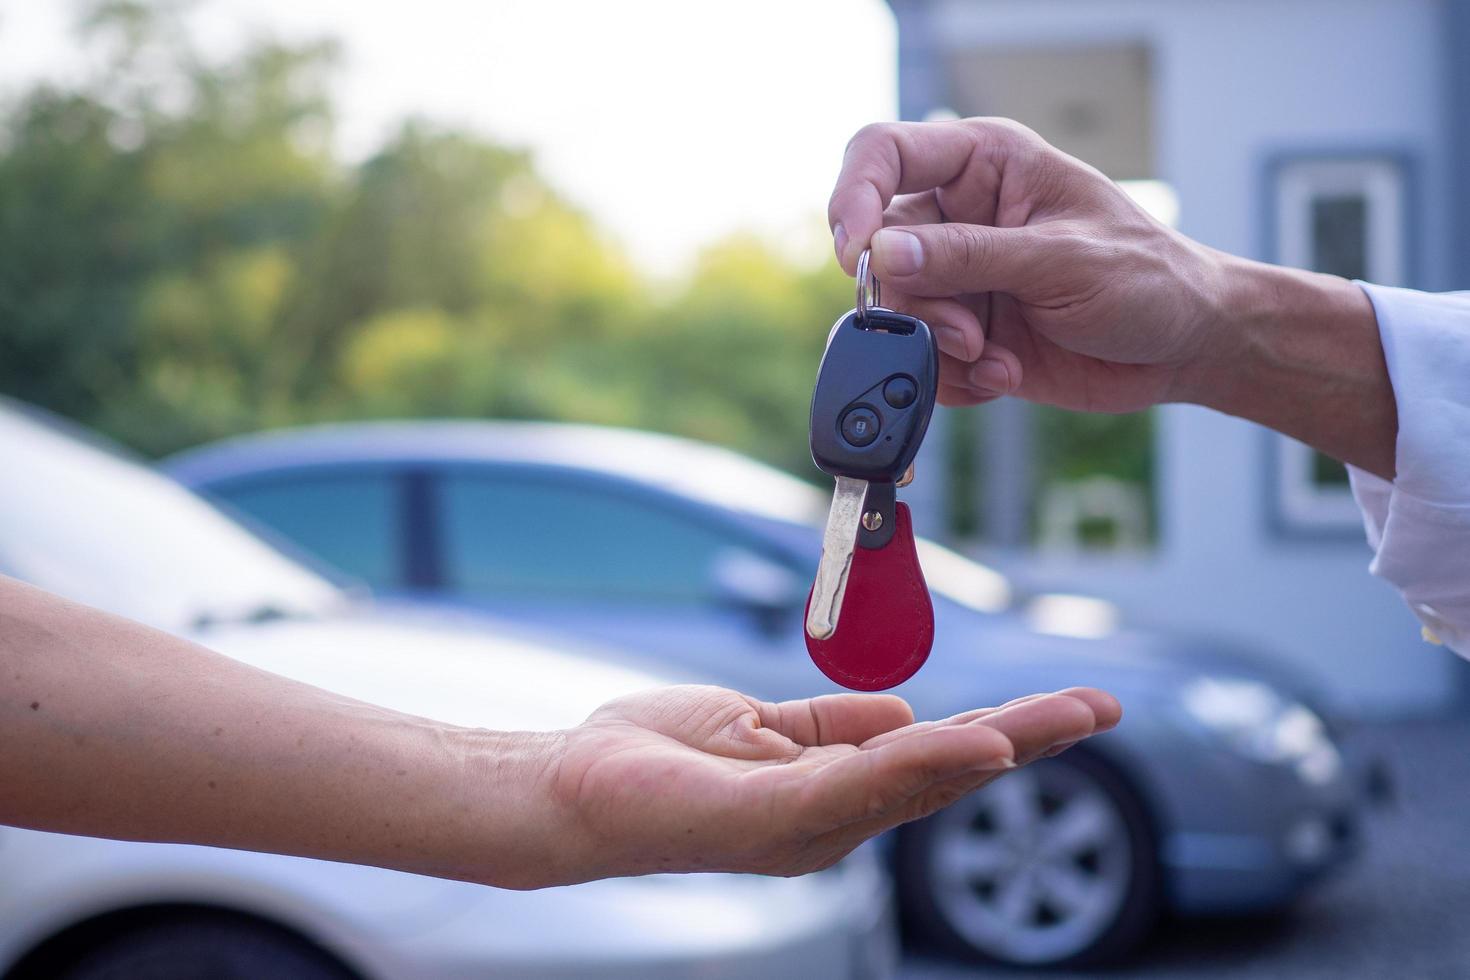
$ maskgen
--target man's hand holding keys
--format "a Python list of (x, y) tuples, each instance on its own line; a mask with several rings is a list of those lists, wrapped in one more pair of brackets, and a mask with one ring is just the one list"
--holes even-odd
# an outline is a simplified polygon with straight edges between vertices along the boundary
[(1151, 217), (1101, 172), (1049, 145), (1028, 128), (1004, 119), (972, 119), (949, 122), (875, 124), (860, 131), (849, 144), (828, 210), (838, 259), (850, 273), (867, 246), (889, 306), (927, 321), (941, 349), (940, 403), (972, 405), (1009, 394), (1078, 411), (1126, 412), (1170, 401), (1194, 402), (1274, 427), (1342, 460), (1391, 477), (1396, 414), (1371, 304), (1360, 289), (1341, 278), (1265, 265), (1225, 254), (1193, 241)]

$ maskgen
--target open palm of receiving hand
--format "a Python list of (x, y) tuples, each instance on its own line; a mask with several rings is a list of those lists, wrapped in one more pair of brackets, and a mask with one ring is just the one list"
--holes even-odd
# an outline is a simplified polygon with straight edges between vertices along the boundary
[(997, 708), (976, 709), (941, 721), (914, 723), (909, 705), (895, 696), (843, 694), (772, 704), (716, 687), (686, 686), (647, 691), (611, 702), (566, 734), (552, 790), (578, 816), (591, 863), (604, 863), (603, 874), (633, 874), (672, 870), (713, 870), (795, 875), (828, 867), (867, 839), (896, 825), (925, 816), (1013, 768), (1116, 725), (1122, 713), (1117, 701), (1103, 692), (1081, 688), (1020, 699)]

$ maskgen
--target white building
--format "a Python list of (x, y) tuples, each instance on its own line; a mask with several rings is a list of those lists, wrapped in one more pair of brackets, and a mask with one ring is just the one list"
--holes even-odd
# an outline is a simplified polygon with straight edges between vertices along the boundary
[[(890, 0), (899, 28), (901, 113), (907, 119), (945, 113), (1011, 115), (1118, 179), (1154, 179), (1173, 187), (1182, 232), (1225, 251), (1388, 283), (1437, 290), (1470, 287), (1470, 0)], [(1369, 577), (1361, 523), (1344, 487), (1317, 474), (1312, 452), (1258, 427), (1195, 407), (1165, 406), (1156, 417), (1157, 547), (1142, 555), (1042, 553), (1020, 550), (1029, 503), (1027, 406), (990, 406), (985, 478), (990, 555), (1028, 582), (1113, 597), (1139, 620), (1239, 636), (1315, 669), (1342, 706), (1379, 714), (1433, 710), (1457, 698), (1470, 667), (1421, 640), (1417, 623), (1387, 586)]]

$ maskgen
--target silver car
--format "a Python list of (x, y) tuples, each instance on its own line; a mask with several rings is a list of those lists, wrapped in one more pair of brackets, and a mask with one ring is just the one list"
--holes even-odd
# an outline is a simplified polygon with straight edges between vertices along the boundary
[[(1085, 596), (1018, 596), (1003, 575), (929, 542), (920, 542), (920, 557), (935, 598), (936, 644), (926, 668), (896, 690), (925, 718), (1074, 684), (1096, 685), (1119, 695), (1128, 713), (1123, 726), (1056, 760), (1015, 773), (929, 819), (902, 829), (887, 840), (903, 916), (915, 936), (963, 952), (1020, 964), (1056, 964), (1113, 958), (1139, 944), (1160, 913), (1202, 914), (1281, 907), (1354, 852), (1365, 793), (1339, 725), (1324, 716), (1300, 681), (1213, 641), (1130, 629), (1111, 605)], [(659, 657), (666, 670), (690, 671), (766, 697), (808, 696), (832, 688), (806, 657), (800, 614), (819, 551), (825, 497), (809, 485), (731, 452), (684, 440), (622, 430), (536, 423), (400, 422), (329, 426), (240, 438), (181, 455), (166, 465), (178, 478), (371, 586), (383, 599), (430, 615), (493, 616)]]
[[(741, 977), (880, 977), (890, 975), (896, 959), (886, 877), (871, 851), (861, 850), (829, 871), (793, 880), (729, 875), (651, 876), (521, 893), (364, 867), (205, 847), (81, 838), (0, 827), (0, 975), (13, 978), (200, 980), (207, 978), (433, 978), (503, 976), (544, 978)], [(518, 635), (515, 628), (468, 630), (375, 610), (309, 569), (283, 556), (183, 488), (122, 456), (15, 406), (0, 403), (0, 571), (61, 594), (194, 638), (246, 663), (355, 697), (455, 723), (521, 729), (573, 725), (607, 698), (661, 682), (656, 675)]]

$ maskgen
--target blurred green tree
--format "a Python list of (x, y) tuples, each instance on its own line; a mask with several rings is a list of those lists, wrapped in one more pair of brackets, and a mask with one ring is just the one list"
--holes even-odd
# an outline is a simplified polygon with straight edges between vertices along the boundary
[(782, 259), (772, 248), (750, 237), (736, 237), (704, 253), (686, 290), (661, 307), (643, 326), (632, 357), (622, 366), (642, 394), (638, 425), (669, 429), (738, 448), (795, 472), (815, 476), (807, 449), (807, 413), (816, 368), (833, 315), (851, 305), (852, 282), (831, 262), (809, 270)]
[(0, 125), (0, 248), (9, 258), (0, 271), (0, 389), (77, 417), (150, 454), (261, 426), (321, 418), (447, 415), (534, 417), (642, 426), (718, 441), (806, 471), (804, 419), (811, 378), (826, 321), (846, 303), (849, 286), (836, 268), (802, 269), (754, 238), (737, 237), (702, 255), (690, 280), (670, 290), (642, 282), (618, 247), (540, 178), (528, 153), (411, 119), (368, 161), (350, 168), (332, 159), (329, 82), (337, 51), (327, 42), (290, 45), (258, 37), (231, 58), (210, 62), (192, 45), (178, 4), (103, 0), (86, 6), (78, 32), (97, 52), (95, 76), (69, 92), (41, 86), (24, 95)]
[(173, 7), (111, 0), (86, 7), (79, 33), (104, 51), (98, 74), (73, 92), (42, 85), (22, 97), (0, 128), (0, 309), (0, 389), (97, 426), (146, 452), (158, 452), (253, 425), (288, 420), (291, 363), (275, 355), (282, 306), (299, 253), (316, 237), (340, 178), (327, 150), (331, 116), (324, 83), (335, 49), (326, 42), (293, 46), (262, 39), (225, 64), (209, 65), (191, 48)]
[[(807, 268), (755, 237), (735, 236), (705, 251), (683, 283), (655, 285), (641, 279), (617, 245), (540, 177), (529, 153), (411, 119), (363, 164), (346, 166), (332, 154), (334, 43), (252, 38), (226, 58), (206, 58), (189, 38), (186, 0), (87, 0), (77, 26), (97, 68), (75, 86), (35, 85), (0, 108), (0, 390), (76, 418), (152, 455), (251, 429), (324, 419), (394, 416), (521, 417), (636, 426), (722, 443), (815, 479), (805, 445), (809, 392), (828, 323), (851, 303), (851, 282), (829, 261)], [(1106, 471), (1136, 482), (1148, 480), (1147, 420), (1042, 414), (1043, 480)], [(951, 517), (962, 531), (976, 526), (971, 493)], [(979, 418), (955, 426), (957, 452), (973, 445)], [(956, 470), (964, 487), (976, 483), (972, 452)]]
[(5, 391), (83, 420), (92, 420), (112, 401), (129, 395), (138, 362), (133, 315), (138, 284), (156, 264), (161, 247), (158, 224), (146, 206), (144, 161), (138, 153), (118, 150), (109, 134), (115, 113), (90, 98), (42, 87), (29, 94), (8, 116), (0, 145), (0, 321), (0, 385)]

